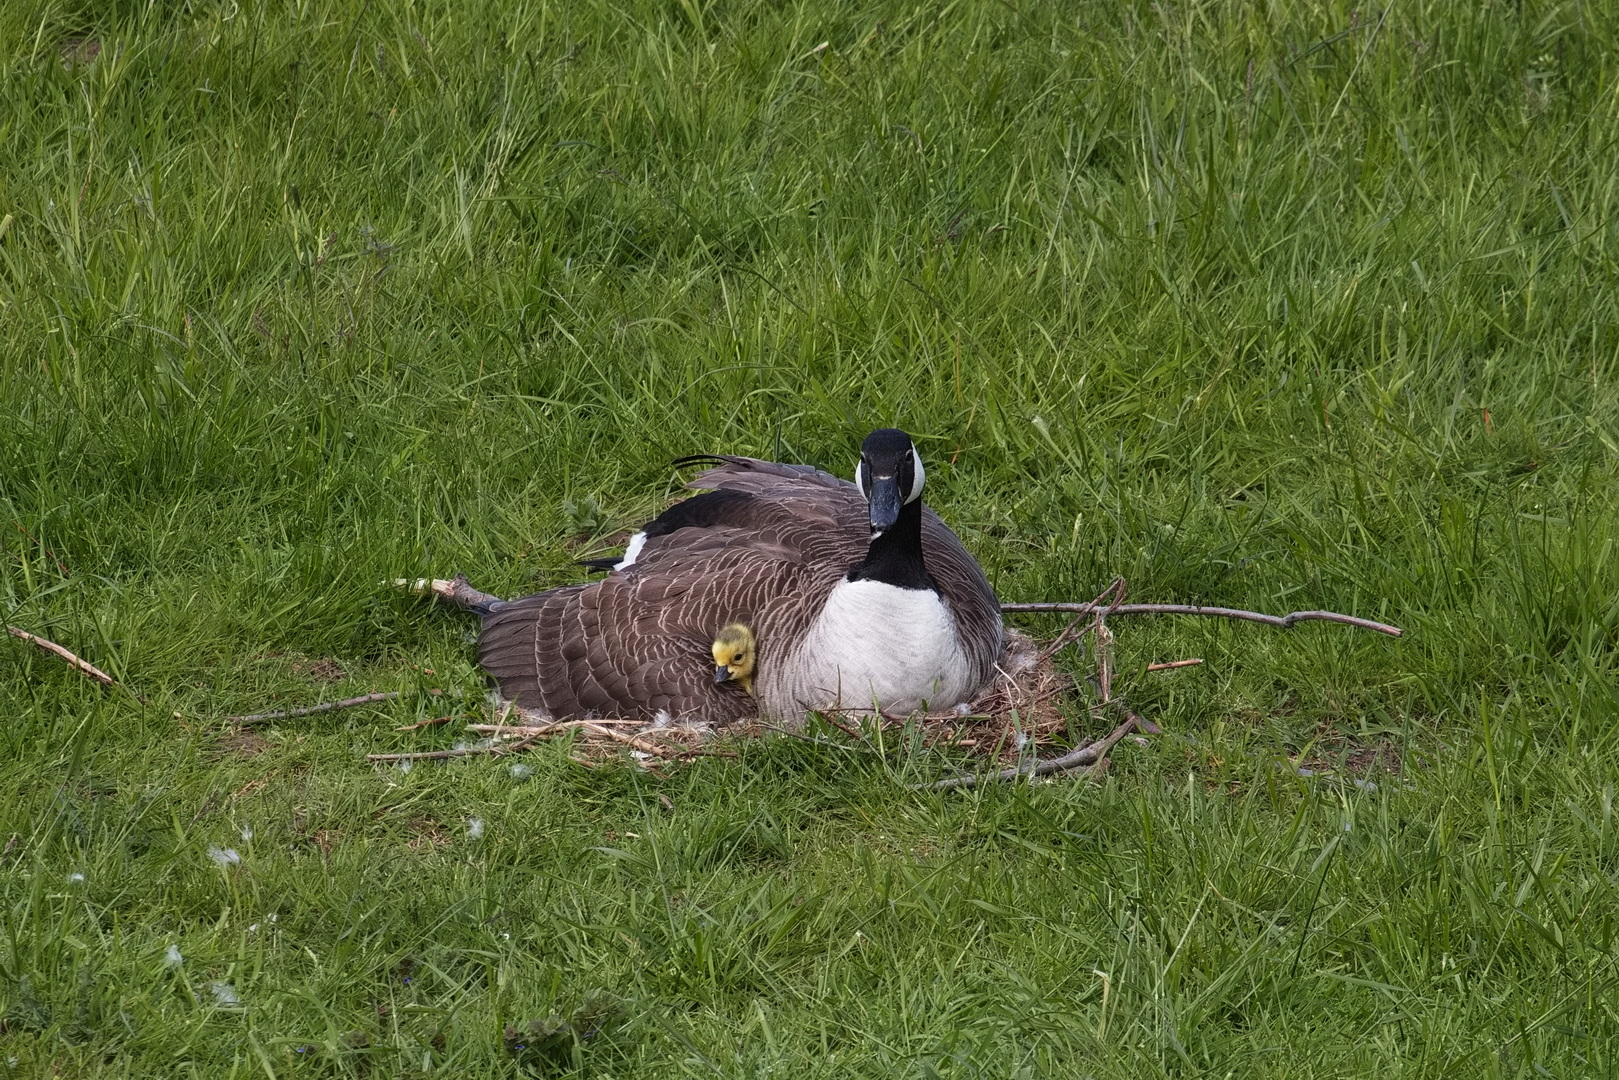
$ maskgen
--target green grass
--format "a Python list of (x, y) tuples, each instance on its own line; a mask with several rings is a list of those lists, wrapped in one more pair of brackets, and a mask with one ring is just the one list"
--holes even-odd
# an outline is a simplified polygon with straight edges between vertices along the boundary
[[(1619, 361), (1619, 17), (1608, 3), (1211, 3), (443, 2), (17, 2), (0, 5), (0, 592), (5, 620), (62, 641), (150, 697), (143, 709), (13, 641), (0, 650), (0, 1076), (513, 1076), (576, 1068), (588, 1076), (1602, 1076), (1619, 1070), (1619, 727)], [(382, 579), (459, 571), (508, 594), (579, 578), (571, 562), (674, 492), (673, 456), (724, 449), (849, 469), (859, 437), (889, 422), (911, 430), (930, 459), (929, 493), (1009, 599), (1085, 598), (1120, 573), (1136, 599), (1341, 610), (1405, 625), (1402, 641), (1319, 624), (1288, 632), (1192, 620), (1119, 622), (1124, 693), (1169, 734), (1121, 749), (1109, 777), (941, 796), (906, 789), (949, 765), (901, 743), (878, 754), (776, 738), (659, 778), (626, 765), (586, 773), (552, 746), (527, 758), (375, 769), (361, 752), (452, 744), (455, 726), (395, 735), (429, 699), (282, 723), (249, 745), (222, 745), (222, 715), (373, 690), (480, 686), (465, 619), (392, 594)], [(1288, 760), (1357, 761), (1374, 749), (1401, 767), (1366, 786), (1294, 776)], [(601, 1035), (546, 1051), (528, 1021), (607, 1016)], [(1142, 663), (1193, 655), (1204, 668), (1146, 676)], [(305, 674), (327, 656), (347, 671), (335, 685)]]

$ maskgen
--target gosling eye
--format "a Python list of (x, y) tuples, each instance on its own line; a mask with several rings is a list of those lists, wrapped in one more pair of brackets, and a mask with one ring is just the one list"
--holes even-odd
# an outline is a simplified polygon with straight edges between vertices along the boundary
[(732, 664), (741, 664), (744, 658), (743, 654), (739, 653), (732, 659)]

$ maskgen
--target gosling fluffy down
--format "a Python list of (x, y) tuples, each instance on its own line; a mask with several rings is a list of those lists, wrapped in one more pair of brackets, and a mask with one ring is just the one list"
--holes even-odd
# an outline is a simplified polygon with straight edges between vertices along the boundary
[(756, 665), (756, 640), (750, 627), (740, 623), (733, 623), (723, 627), (710, 648), (715, 664), (715, 682), (720, 684), (734, 679), (747, 692), (752, 693), (752, 679)]

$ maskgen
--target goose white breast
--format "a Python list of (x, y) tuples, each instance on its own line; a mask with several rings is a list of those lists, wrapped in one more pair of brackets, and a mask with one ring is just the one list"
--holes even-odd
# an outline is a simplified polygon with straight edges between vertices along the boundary
[(781, 716), (808, 708), (878, 709), (899, 713), (912, 712), (931, 702), (954, 703), (967, 697), (976, 687), (968, 685), (972, 668), (964, 654), (955, 616), (936, 590), (908, 589), (873, 580), (844, 580), (834, 587), (795, 654), (776, 669), (785, 674), (762, 687), (768, 706)]

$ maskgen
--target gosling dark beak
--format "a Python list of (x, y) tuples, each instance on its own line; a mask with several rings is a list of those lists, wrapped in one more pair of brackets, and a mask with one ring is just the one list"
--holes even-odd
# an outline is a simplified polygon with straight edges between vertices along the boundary
[(870, 525), (874, 534), (884, 532), (895, 524), (900, 513), (902, 502), (897, 476), (872, 476), (869, 498)]
[(733, 677), (729, 668), (723, 665), (718, 665), (715, 670), (714, 681), (717, 685), (728, 681)]

